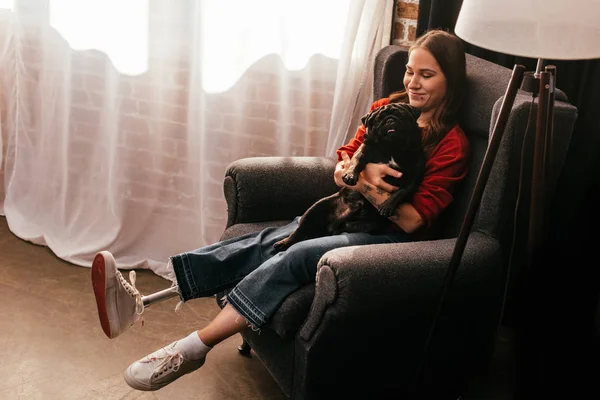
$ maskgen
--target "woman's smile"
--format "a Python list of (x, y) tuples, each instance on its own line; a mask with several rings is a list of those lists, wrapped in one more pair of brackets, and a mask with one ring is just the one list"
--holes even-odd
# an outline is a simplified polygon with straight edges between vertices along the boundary
[(424, 93), (416, 93), (418, 92), (409, 91), (409, 95), (411, 99), (418, 100), (424, 100), (426, 96), (426, 94)]

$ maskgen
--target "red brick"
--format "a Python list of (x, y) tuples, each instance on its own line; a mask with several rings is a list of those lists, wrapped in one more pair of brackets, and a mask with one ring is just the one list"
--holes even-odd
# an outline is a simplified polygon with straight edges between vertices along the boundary
[(243, 105), (242, 114), (249, 117), (256, 118), (264, 119), (267, 114), (267, 104), (258, 102), (245, 102)]
[(414, 20), (417, 20), (418, 16), (418, 11), (419, 3), (409, 3), (402, 1), (398, 1), (396, 9), (398, 18), (402, 18)]
[(206, 202), (207, 204), (207, 209), (214, 215), (221, 215), (226, 214), (226, 206), (223, 200), (211, 199), (210, 199)]
[(121, 115), (119, 119), (119, 125), (121, 129), (125, 131), (134, 132), (147, 135), (149, 134), (149, 129), (148, 124), (146, 119), (141, 117), (125, 115)]
[(187, 126), (182, 124), (166, 121), (158, 121), (152, 125), (152, 130), (153, 134), (162, 135), (165, 137), (171, 138), (177, 140), (187, 140), (188, 137)]
[(205, 138), (206, 144), (209, 148), (217, 147), (228, 148), (232, 146), (236, 142), (238, 135), (220, 130), (214, 130), (209, 133)]
[(168, 186), (176, 189), (181, 188), (192, 188), (194, 185), (194, 180), (190, 177), (189, 176), (177, 175), (178, 176), (173, 176), (168, 179)]
[(143, 184), (150, 187), (155, 187), (162, 181), (166, 181), (169, 177), (159, 171), (154, 171), (146, 169), (136, 168), (129, 168), (126, 172), (126, 180), (132, 182)]
[(164, 113), (163, 116), (169, 121), (183, 124), (187, 124), (187, 108), (182, 107), (178, 106), (163, 105), (159, 110)]
[(173, 84), (179, 86), (186, 88), (188, 88), (190, 83), (190, 71), (188, 70), (182, 70), (178, 71), (173, 72)]
[(307, 109), (297, 108), (293, 110), (293, 115), (292, 124), (301, 126), (300, 125), (304, 126), (308, 124), (309, 116)]
[(258, 87), (257, 99), (261, 101), (270, 102), (279, 102), (281, 98), (281, 95), (279, 86), (266, 84)]
[(218, 130), (222, 128), (223, 124), (223, 116), (216, 113), (210, 113), (202, 116), (201, 125), (204, 132), (206, 129), (211, 130)]
[(262, 119), (237, 117), (238, 116), (230, 116), (232, 117), (225, 118), (223, 126), (226, 131), (239, 133), (245, 135), (274, 138), (277, 136), (277, 125), (274, 121), (270, 121)]
[(150, 116), (154, 114), (154, 112), (158, 107), (157, 105), (148, 101), (140, 100), (135, 99), (137, 110), (137, 111), (140, 115), (145, 117)]
[(103, 76), (94, 75), (88, 74), (84, 74), (85, 88), (88, 90), (92, 91), (103, 92), (106, 90), (105, 79)]
[(416, 39), (416, 27), (414, 26), (409, 26), (408, 31), (408, 35), (407, 40), (411, 42), (414, 42)]
[(189, 99), (189, 92), (187, 88), (181, 88), (179, 89), (166, 89), (161, 92), (161, 100), (169, 104), (177, 106), (183, 106), (187, 107)]
[(125, 131), (121, 133), (124, 138), (124, 144), (127, 148), (136, 149), (142, 149), (153, 150), (155, 145), (149, 136), (148, 132), (132, 131)]
[(223, 182), (223, 180), (225, 176), (226, 166), (217, 164), (213, 162), (209, 162), (211, 163), (206, 163), (205, 166), (207, 168), (209, 177), (215, 182)]
[(99, 108), (103, 106), (104, 104), (105, 94), (103, 93), (91, 92), (87, 92), (88, 97), (90, 100), (91, 104), (95, 107)]
[(268, 104), (267, 107), (266, 114), (266, 118), (270, 120), (279, 120), (283, 113), (282, 107), (278, 104)]
[(134, 168), (139, 168), (152, 169), (153, 167), (152, 153), (146, 150), (134, 149), (130, 149), (118, 146), (118, 155), (119, 162), (121, 162), (126, 166), (130, 166)]
[(71, 94), (71, 102), (74, 104), (82, 105), (83, 106), (89, 106), (91, 103), (87, 92), (83, 90), (76, 89), (72, 89)]
[(178, 145), (179, 144), (175, 141), (169, 138), (161, 138), (159, 142), (160, 149), (160, 153), (168, 155), (172, 155), (176, 154), (176, 149)]
[(146, 83), (137, 82), (132, 85), (132, 92), (131, 96), (138, 99), (145, 100), (154, 98), (156, 92), (156, 88)]
[(122, 97), (117, 99), (117, 100), (119, 107), (119, 112), (122, 114), (137, 114), (139, 113), (138, 108), (138, 101), (130, 98), (124, 98)]
[(71, 76), (71, 87), (74, 89), (84, 89), (85, 87), (85, 82), (84, 84), (85, 79), (83, 74), (79, 72), (75, 71), (72, 71)]
[(309, 116), (309, 121), (308, 125), (312, 127), (323, 128), (329, 128), (330, 120), (331, 115), (329, 111), (315, 109), (310, 111)]
[(205, 109), (207, 114), (217, 113), (221, 114), (226, 113), (233, 113), (234, 102), (234, 98), (228, 95), (224, 94), (216, 94), (206, 98), (205, 103)]
[(90, 124), (95, 125), (99, 124), (100, 120), (100, 114), (98, 109), (92, 109), (79, 107), (72, 105), (70, 112), (70, 119), (74, 121), (82, 122)]
[(71, 140), (68, 144), (68, 148), (69, 154), (78, 154), (86, 156), (93, 153), (96, 148), (97, 150), (97, 144), (91, 141)]
[(333, 92), (326, 92), (312, 91), (310, 99), (310, 107), (313, 108), (330, 110), (333, 106), (334, 96)]
[(154, 155), (154, 167), (166, 173), (178, 173), (186, 171), (188, 166), (188, 162), (184, 159), (180, 157), (174, 157), (159, 155)]
[(136, 182), (120, 182), (118, 185), (118, 191), (124, 194), (124, 197), (131, 199), (146, 200), (152, 200), (156, 198), (156, 189), (140, 183)]

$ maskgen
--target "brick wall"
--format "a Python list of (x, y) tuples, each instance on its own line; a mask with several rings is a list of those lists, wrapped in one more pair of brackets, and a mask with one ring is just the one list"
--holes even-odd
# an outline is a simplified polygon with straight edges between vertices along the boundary
[[(210, 94), (197, 90), (190, 92), (190, 85), (198, 85), (199, 73), (192, 68), (195, 51), (189, 38), (192, 28), (184, 6), (180, 6), (180, 14), (172, 13), (169, 20), (157, 7), (150, 15), (150, 58), (148, 73), (138, 76), (123, 76), (114, 71), (105, 55), (96, 51), (76, 52), (71, 55), (70, 93), (62, 93), (63, 87), (49, 88), (48, 71), (41, 71), (53, 55), (62, 64), (68, 49), (60, 37), (43, 39), (55, 43), (52, 48), (40, 49), (38, 32), (32, 32), (21, 53), (27, 73), (26, 83), (32, 119), (28, 121), (29, 128), (40, 129), (40, 121), (35, 120), (40, 104), (36, 95), (51, 90), (70, 98), (68, 128), (70, 137), (69, 176), (84, 184), (81, 173), (89, 167), (86, 155), (99, 150), (97, 135), (112, 135), (117, 145), (118, 192), (126, 214), (141, 216), (149, 210), (179, 224), (202, 224), (205, 244), (217, 240), (225, 226), (226, 214), (222, 185), (227, 164), (241, 157), (276, 155), (324, 155), (334, 91), (337, 62), (315, 55), (305, 69), (291, 72), (286, 70), (277, 56), (268, 56), (258, 61), (226, 93)], [(103, 124), (107, 112), (117, 112), (115, 128), (108, 128)], [(89, 196), (96, 190), (91, 187), (76, 194)]]
[(394, 33), (393, 44), (400, 45), (409, 45), (416, 40), (416, 31), (418, 11), (419, 4), (419, 0), (398, 0), (396, 4), (396, 9), (394, 15)]

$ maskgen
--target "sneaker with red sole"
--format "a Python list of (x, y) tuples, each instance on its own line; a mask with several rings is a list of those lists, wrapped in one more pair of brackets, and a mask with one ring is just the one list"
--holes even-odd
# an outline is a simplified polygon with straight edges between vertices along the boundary
[(144, 307), (141, 294), (135, 287), (135, 271), (130, 271), (130, 276), (131, 284), (124, 278), (118, 269), (113, 255), (107, 251), (103, 251), (96, 254), (92, 264), (91, 273), (92, 284), (97, 304), (98, 314), (102, 328), (107, 337), (112, 339), (118, 336), (134, 324), (141, 319), (141, 315), (144, 311)]

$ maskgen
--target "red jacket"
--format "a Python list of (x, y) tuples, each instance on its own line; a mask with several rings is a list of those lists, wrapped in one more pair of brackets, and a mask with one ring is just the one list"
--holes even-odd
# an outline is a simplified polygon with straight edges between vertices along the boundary
[[(424, 227), (430, 228), (443, 210), (453, 201), (452, 192), (455, 184), (463, 179), (467, 172), (467, 163), (470, 149), (468, 140), (460, 127), (456, 124), (442, 139), (429, 156), (426, 162), (424, 178), (413, 198), (411, 203), (424, 220)], [(341, 152), (345, 151), (350, 158), (363, 142), (366, 129), (362, 124), (358, 129), (354, 138), (348, 143), (337, 150), (338, 161), (341, 161)], [(389, 103), (389, 98), (384, 98), (372, 103), (370, 111)]]

